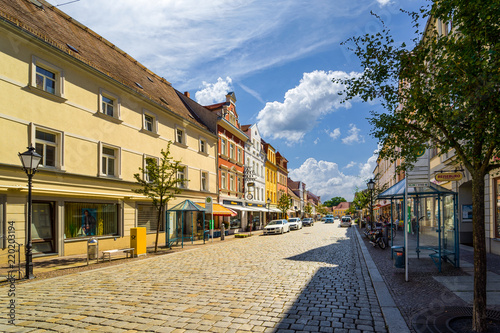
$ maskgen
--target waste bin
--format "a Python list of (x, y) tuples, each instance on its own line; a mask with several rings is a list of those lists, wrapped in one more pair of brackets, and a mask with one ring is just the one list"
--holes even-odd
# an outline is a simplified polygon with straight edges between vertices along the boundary
[(402, 246), (394, 246), (392, 247), (393, 255), (394, 267), (397, 268), (405, 268), (405, 248)]
[(98, 241), (95, 237), (91, 237), (93, 238), (88, 239), (87, 244), (87, 265), (89, 264), (89, 260), (96, 260), (97, 258), (97, 263), (99, 259), (98, 256), (99, 251), (98, 248)]
[(146, 232), (146, 228), (144, 227), (136, 227), (130, 229), (130, 247), (135, 249), (134, 250), (134, 254), (136, 257), (140, 255), (146, 255), (146, 245), (147, 241)]

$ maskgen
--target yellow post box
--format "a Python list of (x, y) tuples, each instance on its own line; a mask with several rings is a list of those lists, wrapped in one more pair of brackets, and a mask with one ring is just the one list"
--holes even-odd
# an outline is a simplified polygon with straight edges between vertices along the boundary
[(130, 229), (130, 248), (134, 248), (134, 252), (135, 256), (144, 255), (146, 255), (146, 245), (147, 241), (146, 234), (146, 228), (144, 227), (136, 227)]

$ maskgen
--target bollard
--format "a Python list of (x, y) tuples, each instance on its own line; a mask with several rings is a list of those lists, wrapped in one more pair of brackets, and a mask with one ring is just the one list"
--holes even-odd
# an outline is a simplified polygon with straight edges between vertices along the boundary
[(221, 240), (224, 240), (225, 238), (225, 225), (222, 221), (221, 226)]

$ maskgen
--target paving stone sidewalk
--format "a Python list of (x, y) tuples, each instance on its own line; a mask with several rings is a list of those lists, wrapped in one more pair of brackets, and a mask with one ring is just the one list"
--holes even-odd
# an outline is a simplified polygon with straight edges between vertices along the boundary
[[(73, 332), (101, 331), (106, 332), (349, 332), (387, 332), (383, 316), (352, 228), (341, 228), (333, 224), (316, 223), (313, 227), (274, 236), (254, 236), (190, 250), (109, 267), (42, 280), (17, 284), (16, 291), (15, 325), (9, 325), (6, 320), (9, 309), (5, 306), (0, 307), (0, 332), (42, 332), (46, 331)], [(1, 302), (9, 302), (8, 287), (0, 287)]]

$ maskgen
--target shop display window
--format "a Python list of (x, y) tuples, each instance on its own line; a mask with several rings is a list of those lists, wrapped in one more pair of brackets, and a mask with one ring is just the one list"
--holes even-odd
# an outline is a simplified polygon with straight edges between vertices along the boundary
[(103, 204), (91, 203), (65, 203), (64, 223), (64, 234), (65, 238), (77, 238), (81, 237), (114, 235), (118, 235), (118, 205), (107, 203)]

